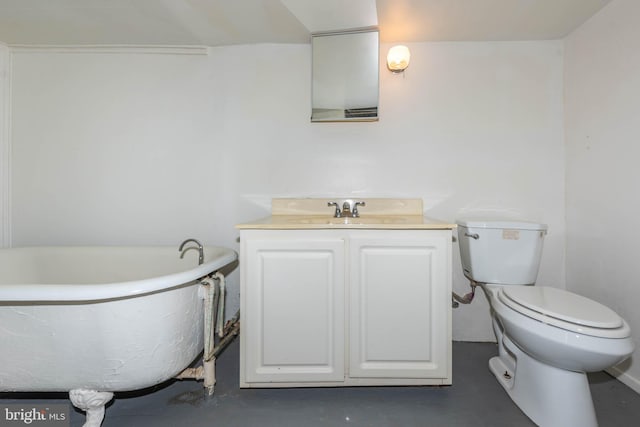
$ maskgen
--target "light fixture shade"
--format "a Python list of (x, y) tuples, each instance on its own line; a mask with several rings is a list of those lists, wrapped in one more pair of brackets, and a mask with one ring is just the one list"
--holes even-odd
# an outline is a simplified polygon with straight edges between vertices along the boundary
[(405, 70), (408, 66), (410, 61), (410, 52), (407, 46), (402, 45), (398, 45), (391, 48), (388, 53), (387, 58), (387, 65), (389, 70), (393, 72), (401, 72)]

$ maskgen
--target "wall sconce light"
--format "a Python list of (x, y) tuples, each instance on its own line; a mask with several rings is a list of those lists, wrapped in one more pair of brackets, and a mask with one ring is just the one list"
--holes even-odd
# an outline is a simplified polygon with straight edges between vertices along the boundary
[(410, 51), (406, 46), (402, 45), (398, 45), (391, 48), (388, 53), (387, 58), (387, 65), (389, 70), (395, 73), (405, 72), (403, 71), (408, 67), (410, 60)]

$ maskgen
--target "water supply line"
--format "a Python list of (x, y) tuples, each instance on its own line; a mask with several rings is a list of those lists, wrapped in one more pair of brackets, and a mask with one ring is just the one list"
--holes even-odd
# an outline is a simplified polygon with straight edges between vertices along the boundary
[[(204, 359), (205, 363), (212, 359), (212, 355), (215, 344), (215, 334), (216, 322), (220, 306), (221, 284), (224, 286), (224, 276), (217, 272), (209, 277), (204, 278), (200, 283), (205, 287), (206, 295), (205, 293), (204, 328)], [(222, 275), (222, 280), (218, 277)]]
[(220, 272), (216, 272), (212, 277), (217, 280), (219, 285), (219, 297), (216, 303), (217, 315), (215, 320), (216, 332), (219, 338), (223, 338), (224, 334), (224, 328), (225, 306), (226, 289), (225, 278)]
[(476, 281), (470, 280), (471, 291), (463, 296), (461, 296), (454, 292), (452, 292), (452, 308), (458, 308), (460, 303), (465, 304), (469, 304), (473, 301), (475, 294), (476, 287), (479, 285)]

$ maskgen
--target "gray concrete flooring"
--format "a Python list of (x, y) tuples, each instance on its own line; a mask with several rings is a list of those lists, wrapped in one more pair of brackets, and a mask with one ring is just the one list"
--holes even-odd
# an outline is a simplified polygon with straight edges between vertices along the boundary
[[(136, 393), (118, 393), (107, 409), (103, 427), (202, 427), (301, 426), (305, 427), (326, 426), (402, 426), (438, 427), (442, 426), (507, 427), (534, 425), (512, 402), (490, 372), (487, 365), (488, 359), (496, 353), (496, 344), (454, 342), (453, 347), (453, 385), (445, 387), (368, 387), (289, 389), (240, 389), (238, 377), (239, 345), (236, 339), (218, 359), (216, 394), (205, 400), (201, 383), (193, 381), (175, 381)], [(626, 386), (605, 373), (596, 373), (589, 376), (592, 394), (601, 427), (640, 426), (640, 396)], [(0, 403), (30, 402), (66, 403), (66, 396), (62, 394), (50, 394), (46, 395), (0, 394)], [(84, 414), (76, 410), (71, 410), (71, 426), (78, 427), (84, 423)]]

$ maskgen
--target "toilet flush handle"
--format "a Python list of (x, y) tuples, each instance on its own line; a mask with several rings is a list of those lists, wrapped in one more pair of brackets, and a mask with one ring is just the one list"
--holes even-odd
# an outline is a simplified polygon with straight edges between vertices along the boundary
[(476, 240), (479, 239), (479, 235), (476, 233), (471, 234), (469, 233), (468, 233), (463, 234), (467, 237), (470, 237)]

